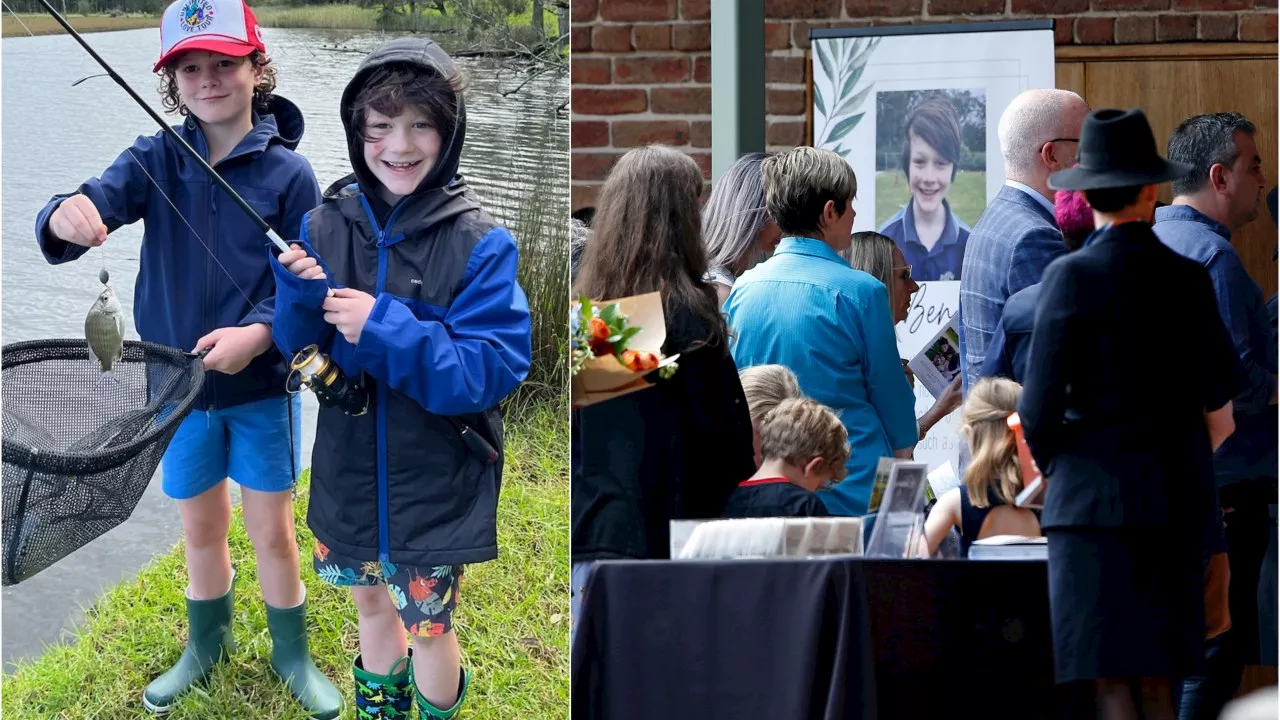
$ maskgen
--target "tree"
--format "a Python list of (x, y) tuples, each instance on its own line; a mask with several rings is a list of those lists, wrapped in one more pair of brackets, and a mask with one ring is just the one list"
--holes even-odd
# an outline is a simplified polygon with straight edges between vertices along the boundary
[(543, 12), (543, 0), (533, 0), (532, 5), (532, 26), (534, 30), (539, 37), (543, 37), (545, 34)]

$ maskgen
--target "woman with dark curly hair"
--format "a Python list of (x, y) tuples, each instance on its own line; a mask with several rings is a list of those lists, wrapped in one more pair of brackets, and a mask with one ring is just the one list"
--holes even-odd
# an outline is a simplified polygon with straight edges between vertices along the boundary
[[(163, 491), (176, 501), (183, 521), (188, 576), (186, 648), (169, 670), (148, 684), (141, 699), (146, 710), (166, 713), (180, 696), (207, 677), (232, 646), (234, 574), (227, 541), (231, 512), (228, 476), (241, 485), (246, 526), (254, 546), (272, 646), (271, 666), (314, 718), (337, 718), (342, 700), (335, 687), (315, 668), (308, 650), (305, 596), (294, 529), (291, 492), (299, 474), (301, 402), (285, 392), (286, 364), (271, 343), (275, 285), (266, 253), (267, 237), (165, 132), (138, 138), (100, 177), (87, 180), (74, 192), (53, 197), (37, 217), (35, 234), (47, 261), (56, 264), (78, 259), (120, 227), (142, 220), (145, 225), (134, 304), (134, 323), (142, 340), (179, 348), (209, 350), (203, 364), (209, 371), (195, 411), (180, 425), (162, 460)], [(160, 74), (163, 106), (186, 117), (175, 132), (204, 158), (266, 222), (284, 238), (297, 238), (305, 213), (320, 203), (320, 190), (309, 162), (294, 152), (303, 131), (302, 115), (293, 104), (273, 94), (276, 77), (253, 12), (240, 0), (177, 0), (166, 8), (161, 23), (161, 52), (153, 70)]]

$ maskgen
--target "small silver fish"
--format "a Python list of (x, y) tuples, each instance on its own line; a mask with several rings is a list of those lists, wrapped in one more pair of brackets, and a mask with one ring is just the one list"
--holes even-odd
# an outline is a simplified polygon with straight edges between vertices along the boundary
[[(85, 320), (85, 334), (91, 359), (99, 363), (104, 373), (110, 372), (115, 364), (121, 361), (123, 355), (124, 321), (122, 309), (111, 287), (104, 282), (104, 288), (91, 308)], [(105, 278), (107, 274), (103, 269), (99, 279)]]

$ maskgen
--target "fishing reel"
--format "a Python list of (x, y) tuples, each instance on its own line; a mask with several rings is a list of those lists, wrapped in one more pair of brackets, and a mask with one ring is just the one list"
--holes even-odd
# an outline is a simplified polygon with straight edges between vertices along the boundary
[[(329, 357), (320, 352), (318, 346), (313, 344), (304, 348), (295, 355), (291, 362), (291, 371), (287, 385), (288, 392), (297, 393), (303, 387), (308, 387), (315, 393), (322, 406), (337, 407), (353, 417), (364, 415), (368, 411), (369, 397), (368, 390), (358, 383), (351, 381)], [(479, 433), (455, 417), (445, 417), (457, 433), (469, 452), (486, 465), (493, 465), (499, 458), (499, 452)]]
[(296, 394), (303, 386), (312, 390), (322, 406), (338, 408), (350, 416), (362, 416), (368, 411), (369, 397), (367, 390), (359, 383), (350, 379), (329, 357), (321, 353), (317, 345), (312, 344), (299, 351), (291, 360), (291, 371), (287, 384), (288, 391)]

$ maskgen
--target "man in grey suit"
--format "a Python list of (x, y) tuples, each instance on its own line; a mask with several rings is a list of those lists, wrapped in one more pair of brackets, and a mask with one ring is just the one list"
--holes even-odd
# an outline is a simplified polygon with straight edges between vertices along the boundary
[(1074, 92), (1052, 89), (1032, 89), (1017, 95), (1000, 117), (998, 135), (1005, 166), (1006, 184), (988, 205), (970, 235), (962, 267), (960, 298), (961, 311), (960, 336), (964, 394), (976, 381), (1008, 296), (1040, 281), (1047, 264), (1066, 251), (1054, 218), (1053, 191), (1048, 188), (1048, 175), (1075, 165), (1081, 125), (1089, 110), (1088, 105)]

